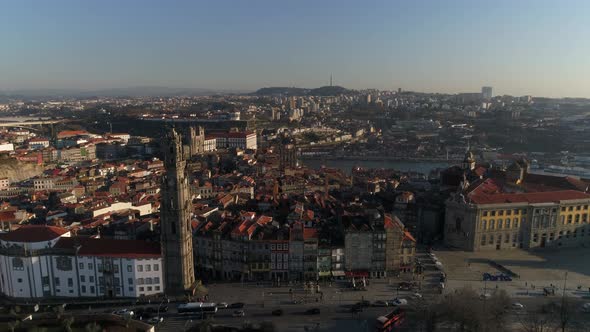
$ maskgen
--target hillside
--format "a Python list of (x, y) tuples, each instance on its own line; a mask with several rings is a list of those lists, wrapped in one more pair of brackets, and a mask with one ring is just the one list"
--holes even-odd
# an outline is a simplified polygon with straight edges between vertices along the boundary
[(11, 158), (2, 158), (0, 161), (0, 178), (8, 177), (11, 183), (14, 182), (25, 180), (29, 178), (40, 174), (44, 171), (44, 167), (36, 164), (30, 163), (23, 163)]

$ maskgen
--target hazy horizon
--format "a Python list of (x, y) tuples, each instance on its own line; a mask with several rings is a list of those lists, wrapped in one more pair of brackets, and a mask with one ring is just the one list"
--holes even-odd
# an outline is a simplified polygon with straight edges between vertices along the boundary
[(412, 2), (388, 1), (305, 1), (278, 3), (270, 0), (237, 1), (117, 1), (111, 0), (82, 2), (63, 0), (49, 2), (26, 0), (6, 0), (0, 15), (0, 34), (4, 46), (0, 68), (0, 91), (56, 89), (98, 90), (143, 87), (160, 87), (186, 89), (252, 91), (262, 87), (281, 86), (311, 88), (329, 85), (330, 74), (334, 74), (334, 84), (353, 89), (404, 90), (447, 93), (478, 92), (482, 86), (494, 86), (494, 95), (530, 95), (544, 97), (590, 97), (590, 63), (587, 59), (590, 49), (587, 37), (590, 33), (590, 3), (580, 0), (555, 1), (541, 0), (478, 2), (463, 0), (442, 1), (420, 0)]

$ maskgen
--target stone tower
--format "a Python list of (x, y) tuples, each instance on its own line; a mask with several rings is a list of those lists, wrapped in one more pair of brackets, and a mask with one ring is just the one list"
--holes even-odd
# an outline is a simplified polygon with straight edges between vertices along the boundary
[[(190, 130), (189, 138), (190, 150), (190, 155), (193, 156), (204, 152), (204, 148), (205, 132), (204, 127), (200, 126), (196, 127), (191, 125)], [(197, 132), (198, 129), (198, 134)]]
[(186, 165), (183, 155), (182, 137), (172, 128), (164, 140), (163, 150), (165, 162), (166, 174), (162, 179), (160, 215), (161, 233), (161, 241), (164, 267), (163, 272), (165, 291), (167, 295), (175, 296), (182, 295), (193, 286), (195, 280), (194, 275), (193, 251), (191, 221), (191, 206), (192, 198), (190, 193), (188, 177), (185, 169)]

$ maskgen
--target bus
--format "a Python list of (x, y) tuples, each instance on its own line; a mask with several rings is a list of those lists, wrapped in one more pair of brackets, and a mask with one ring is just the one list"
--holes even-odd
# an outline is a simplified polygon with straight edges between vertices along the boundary
[(177, 308), (179, 314), (198, 314), (203, 316), (210, 315), (214, 315), (218, 309), (216, 303), (193, 302), (189, 302), (191, 303), (180, 304)]
[(400, 326), (403, 321), (405, 317), (405, 313), (403, 309), (396, 307), (393, 311), (388, 314), (384, 316), (381, 316), (377, 318), (376, 328), (376, 332), (388, 332), (393, 330), (394, 328)]

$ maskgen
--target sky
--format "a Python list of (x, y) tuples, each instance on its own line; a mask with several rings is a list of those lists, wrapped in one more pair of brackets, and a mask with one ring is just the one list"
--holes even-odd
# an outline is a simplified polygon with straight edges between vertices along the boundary
[(335, 84), (354, 89), (375, 88), (451, 93), (480, 91), (481, 86), (494, 86), (494, 94), (527, 95), (557, 97), (590, 97), (590, 0), (356, 0), (191, 0), (182, 1), (172, 0), (0, 0), (0, 90), (27, 89), (94, 89), (150, 86), (242, 90), (252, 90), (269, 86), (317, 87), (327, 85), (331, 73)]

